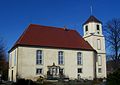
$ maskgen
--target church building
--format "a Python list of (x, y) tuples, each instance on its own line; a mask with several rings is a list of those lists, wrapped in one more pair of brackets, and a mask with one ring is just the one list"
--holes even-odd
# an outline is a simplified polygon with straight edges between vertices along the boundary
[(102, 22), (97, 19), (96, 17), (92, 16), (90, 16), (87, 21), (83, 24), (83, 29), (84, 35), (83, 37), (75, 30), (64, 28), (55, 27), (30, 24), (28, 27), (19, 38), (13, 46), (9, 51), (9, 80), (12, 81), (16, 81), (17, 78), (22, 78), (36, 80), (41, 76), (45, 78), (53, 77), (54, 78), (59, 78), (63, 76), (70, 79), (78, 79), (80, 78), (85, 79), (92, 80), (95, 78), (105, 78), (106, 76), (106, 59), (105, 44), (105, 40), (104, 36), (102, 32)]

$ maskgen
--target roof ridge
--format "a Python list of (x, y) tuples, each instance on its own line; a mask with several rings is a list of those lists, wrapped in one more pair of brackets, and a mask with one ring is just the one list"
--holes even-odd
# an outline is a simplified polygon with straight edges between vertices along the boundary
[[(41, 27), (42, 26), (43, 27), (54, 28), (57, 29), (55, 28), (65, 30), (65, 28), (64, 27), (60, 27), (50, 26), (41, 25), (35, 24), (31, 24), (28, 26), (32, 27), (30, 26), (37, 26)], [(68, 28), (69, 31), (77, 31), (73, 29), (70, 29)]]

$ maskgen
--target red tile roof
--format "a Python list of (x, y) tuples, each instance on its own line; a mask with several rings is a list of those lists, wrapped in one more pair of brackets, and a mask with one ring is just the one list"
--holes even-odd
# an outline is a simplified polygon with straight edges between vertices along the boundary
[(43, 26), (39, 25), (31, 24), (24, 32), (21, 36), (17, 41), (10, 51), (15, 47), (20, 45), (25, 46), (36, 46), (45, 47), (58, 48), (73, 49), (91, 50), (94, 50), (87, 41), (86, 41), (81, 37), (77, 31), (73, 30), (66, 30), (63, 28), (59, 28), (47, 26)]
[(95, 16), (90, 16), (87, 20), (83, 25), (84, 25), (90, 22), (102, 23), (102, 22), (98, 20)]

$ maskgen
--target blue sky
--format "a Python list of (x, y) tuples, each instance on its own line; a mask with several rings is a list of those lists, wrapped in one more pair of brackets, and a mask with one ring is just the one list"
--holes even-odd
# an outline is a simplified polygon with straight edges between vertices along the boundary
[[(90, 8), (91, 0), (0, 0), (0, 37), (4, 38), (5, 44), (6, 42), (7, 51), (9, 50), (22, 33), (28, 26), (29, 24), (34, 23), (32, 24), (37, 24), (51, 26), (62, 27), (66, 26), (70, 29), (74, 29), (78, 31), (81, 35), (83, 34), (82, 27), (82, 25), (90, 15)], [(120, 0), (92, 0), (93, 8), (93, 15), (95, 16), (105, 24), (107, 21), (112, 19), (113, 18), (119, 18), (120, 16)]]

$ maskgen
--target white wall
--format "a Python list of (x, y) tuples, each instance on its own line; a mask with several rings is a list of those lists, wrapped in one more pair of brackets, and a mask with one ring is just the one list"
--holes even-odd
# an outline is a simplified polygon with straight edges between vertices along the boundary
[[(94, 53), (93, 51), (89, 51), (73, 50), (57, 49), (43, 48), (27, 47), (18, 47), (18, 63), (17, 67), (18, 71), (18, 75), (23, 78), (29, 79), (33, 79), (33, 80), (37, 78), (37, 77), (41, 75), (36, 75), (36, 68), (43, 68), (43, 75), (46, 75), (48, 70), (47, 67), (48, 66), (53, 65), (54, 62), (57, 66), (58, 64), (58, 51), (64, 51), (64, 65), (58, 65), (61, 66), (63, 68), (64, 68), (65, 75), (69, 76), (72, 80), (73, 79), (77, 78), (78, 73), (77, 72), (77, 68), (81, 67), (83, 69), (83, 73), (80, 74), (81, 78), (89, 79), (93, 79), (95, 75), (94, 72), (95, 74), (94, 68), (95, 70), (94, 63)], [(36, 65), (36, 50), (41, 50), (43, 51), (43, 55), (44, 59), (43, 65)], [(77, 65), (77, 52), (82, 52), (83, 58), (83, 65)]]
[(17, 52), (17, 48), (15, 49), (10, 53), (9, 54), (9, 69), (8, 78), (11, 82), (12, 80), (12, 69), (13, 71), (13, 80), (16, 81), (16, 77), (17, 73), (16, 75), (17, 71), (16, 73), (17, 69), (16, 70), (17, 66), (17, 55), (18, 57)]
[[(89, 42), (92, 47), (99, 53), (106, 53), (105, 48), (105, 40), (104, 36), (90, 35), (92, 36), (86, 37), (84, 39)], [(97, 48), (97, 39), (100, 39), (101, 43), (101, 49), (99, 51)]]
[[(95, 35), (88, 37), (85, 38), (85, 40), (89, 42), (93, 48), (97, 51), (98, 54), (96, 55), (101, 55), (102, 59), (102, 65), (100, 66), (99, 67), (98, 62), (97, 62), (96, 66), (97, 64), (96, 68), (97, 66), (96, 73), (97, 71), (97, 76), (98, 78), (102, 78), (106, 77), (106, 56), (105, 45), (105, 41), (104, 37), (98, 36), (93, 36)], [(97, 48), (97, 39), (100, 39), (101, 41), (101, 48), (99, 51)], [(98, 68), (102, 68), (102, 73), (98, 73)]]
[[(106, 54), (99, 54), (97, 55), (101, 55), (102, 59), (102, 64), (100, 66), (97, 61), (96, 65), (97, 69), (96, 68), (97, 72), (97, 76), (98, 78), (102, 78), (106, 77), (104, 78), (108, 77), (106, 75)], [(98, 68), (101, 68), (102, 70), (102, 72), (100, 73), (98, 72)]]

